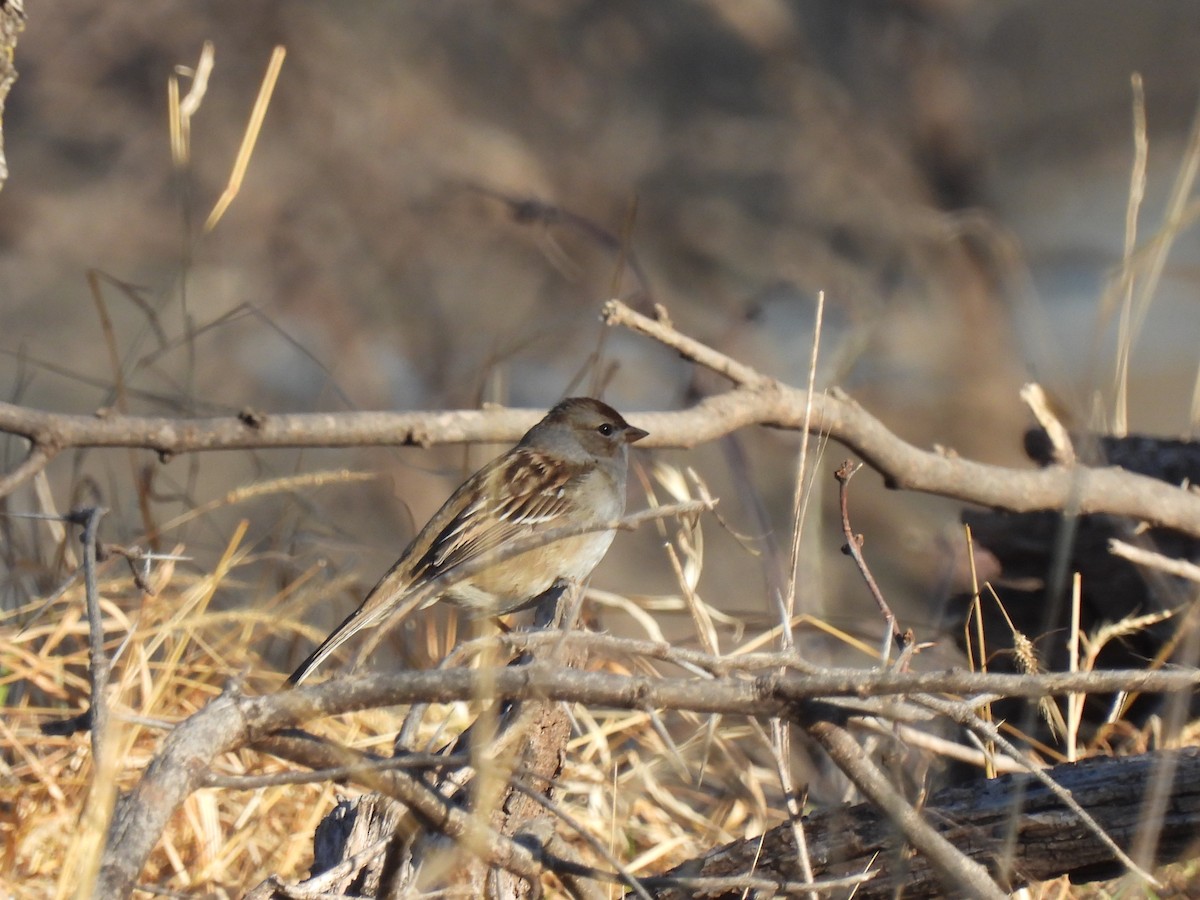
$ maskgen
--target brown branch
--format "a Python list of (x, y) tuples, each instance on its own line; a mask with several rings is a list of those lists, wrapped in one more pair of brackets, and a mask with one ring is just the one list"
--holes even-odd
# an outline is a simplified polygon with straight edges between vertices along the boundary
[(202, 782), (209, 766), (218, 755), (252, 742), (255, 736), (245, 712), (245, 699), (232, 694), (225, 694), (179, 725), (165, 739), (162, 748), (143, 774), (135, 790), (118, 804), (113, 813), (93, 892), (96, 897), (123, 898), (131, 895), (147, 858), (163, 832), (171, 815)]
[[(543, 414), (540, 410), (500, 409), (414, 413), (245, 414), (240, 417), (196, 419), (61, 415), (0, 402), (0, 431), (28, 437), (37, 452), (51, 454), (67, 447), (146, 447), (166, 457), (181, 453), (225, 449), (386, 445), (428, 446), (433, 444), (514, 441)], [(929, 493), (990, 507), (1020, 512), (1047, 509), (1069, 509), (1079, 514), (1104, 513), (1127, 516), (1200, 537), (1200, 495), (1114, 467), (1101, 468), (1052, 466), (1033, 470), (988, 465), (917, 448), (890, 432), (884, 425), (839, 391), (812, 398), (812, 428), (844, 444), (883, 476), (890, 487)], [(808, 393), (765, 380), (709, 397), (684, 411), (630, 414), (629, 418), (652, 433), (640, 446), (688, 448), (756, 424), (797, 431), (804, 425)], [(676, 333), (629, 310), (623, 324), (633, 316), (655, 325), (655, 337), (667, 337)], [(667, 345), (683, 351), (701, 346), (679, 334)], [(715, 367), (723, 357), (710, 349), (695, 360)], [(11, 473), (1, 481), (11, 490), (20, 480)], [(729, 366), (716, 369), (728, 375)]]
[[(1072, 693), (1114, 693), (1119, 691), (1190, 692), (1200, 688), (1200, 672), (1193, 670), (1156, 671), (1126, 670), (1016, 675), (949, 671), (911, 674), (869, 669), (829, 669), (810, 675), (771, 673), (722, 679), (676, 678), (568, 670), (537, 663), (520, 669), (496, 668), (435, 670), (344, 676), (294, 690), (296, 721), (398, 704), (451, 702), (483, 696), (493, 699), (518, 699), (534, 697), (629, 709), (656, 708), (759, 716), (788, 715), (787, 704), (800, 700), (947, 693), (971, 698), (977, 704), (981, 697), (1011, 697), (1034, 698)], [(481, 685), (491, 688), (480, 695)]]
[[(553, 800), (571, 732), (571, 718), (564, 704), (533, 698), (490, 707), (445, 749), (464, 760), (421, 779), (398, 772), (393, 780), (404, 793), (388, 792), (388, 781), (373, 786), (410, 806), (426, 825), (418, 832), (408, 826), (412, 816), (371, 815), (364, 835), (358, 827), (360, 803), (375, 811), (379, 806), (369, 795), (345, 806), (353, 815), (337, 817), (337, 823), (353, 818), (355, 825), (345, 840), (319, 842), (320, 851), (314, 859), (314, 872), (336, 867), (362, 847), (383, 840), (390, 846), (387, 863), (374, 864), (369, 876), (387, 884), (389, 896), (411, 888), (414, 875), (435, 868), (445, 873), (432, 881), (444, 888), (466, 889), (470, 894), (516, 897), (535, 896), (541, 873), (525, 856), (513, 857), (513, 848), (519, 844), (552, 866), (564, 865), (545, 851), (555, 835), (555, 825), (542, 810), (559, 811)], [(562, 590), (538, 603), (535, 626), (557, 636), (556, 613), (573, 605), (580, 585), (567, 583)], [(560, 643), (543, 646), (541, 656), (522, 652), (506, 668), (528, 666), (538, 659), (569, 667), (583, 660), (583, 650)], [(445, 857), (448, 836), (460, 847), (452, 862)], [(628, 881), (643, 900), (652, 900), (626, 872)], [(424, 804), (414, 806), (405, 797), (415, 792)], [(426, 794), (434, 797), (435, 808), (431, 808)], [(322, 827), (339, 827), (328, 820)], [(609, 862), (621, 871), (614, 857)]]
[[(130, 896), (142, 867), (174, 811), (196, 789), (204, 785), (212, 762), (223, 753), (252, 744), (279, 756), (323, 768), (366, 763), (366, 758), (348, 749), (313, 741), (271, 735), (273, 731), (298, 722), (294, 691), (262, 698), (246, 698), (233, 691), (223, 695), (173, 730), (134, 791), (115, 809), (93, 896), (118, 898)], [(470, 837), (473, 847), (482, 848), (489, 860), (526, 878), (539, 878), (540, 869), (528, 850), (490, 831), (483, 822), (447, 803), (419, 779), (404, 773), (363, 766), (356, 779), (401, 801), (444, 834)]]
[[(951, 455), (924, 451), (902, 440), (836, 388), (828, 394), (812, 398), (812, 429), (829, 436), (853, 451), (882, 475), (889, 487), (933, 494), (990, 507), (1019, 512), (1047, 509), (1068, 510), (1078, 514), (1101, 513), (1124, 515), (1200, 537), (1200, 495), (1113, 467), (1051, 466), (1031, 471), (976, 463)], [(804, 424), (808, 394), (770, 379), (751, 377), (743, 366), (673, 329), (662, 317), (651, 319), (613, 299), (604, 308), (605, 321), (649, 336), (694, 362), (724, 376), (738, 386), (664, 422), (656, 415), (638, 415), (639, 426), (645, 428), (660, 441), (684, 431), (698, 443), (755, 423), (798, 431)]]
[(715, 679), (622, 676), (536, 664), (517, 668), (407, 672), (334, 678), (321, 684), (256, 698), (227, 693), (174, 729), (132, 793), (115, 811), (104, 850), (96, 895), (108, 897), (126, 897), (174, 810), (202, 783), (213, 760), (221, 754), (263, 740), (276, 732), (317, 717), (416, 702), (445, 702), (480, 698), (558, 700), (629, 709), (660, 708), (757, 716), (788, 716), (799, 699), (935, 692), (964, 695), (1029, 696), (1075, 692), (1150, 691), (1185, 691), (1200, 687), (1200, 672), (1100, 672), (1031, 676), (1014, 676), (948, 672), (917, 675), (871, 670), (838, 670), (811, 675), (781, 674)]
[(769, 390), (777, 386), (776, 381), (696, 340), (680, 333), (674, 327), (664, 306), (656, 304), (655, 308), (656, 318), (650, 318), (637, 312), (619, 300), (610, 300), (603, 306), (602, 317), (607, 326), (622, 326), (651, 338), (678, 351), (682, 356), (724, 377), (737, 386)]
[(195, 451), (319, 446), (338, 447), (373, 445), (429, 446), (435, 444), (515, 440), (543, 415), (544, 411), (505, 409), (401, 413), (368, 412), (296, 414), (268, 414), (252, 411), (223, 417), (190, 419), (128, 416), (106, 412), (92, 416), (51, 413), (0, 402), (0, 431), (27, 437), (37, 446), (58, 449), (73, 447), (139, 447), (154, 450), (166, 457)]
[[(846, 459), (835, 472), (835, 477), (839, 484), (839, 500), (843, 533), (847, 541), (842, 551), (852, 557), (886, 623), (898, 647), (904, 648), (905, 641), (895, 616), (869, 568), (862, 552), (864, 540), (863, 535), (855, 533), (851, 525), (849, 513), (849, 483), (854, 474), (860, 469), (862, 465)], [(884, 660), (888, 659), (887, 647), (885, 647)]]
[[(1058, 785), (1045, 771), (1025, 761), (1015, 744), (1003, 735), (995, 724), (983, 718), (970, 703), (926, 695), (914, 699), (917, 704), (942, 713), (982, 739), (985, 747), (999, 747), (1024, 768), (1026, 772), (1076, 815), (1128, 870), (1149, 882), (1153, 879), (1145, 872), (1105, 833), (1101, 827), (1067, 790)], [(1015, 827), (1011, 825), (1005, 838), (1005, 846), (1010, 849), (1017, 836)], [(1022, 793), (1018, 788), (1017, 797)], [(1014, 802), (1013, 811), (1018, 807)]]
[(84, 550), (83, 572), (85, 584), (86, 612), (89, 628), (89, 672), (91, 683), (91, 694), (88, 718), (91, 730), (93, 778), (102, 779), (110, 776), (109, 759), (107, 748), (109, 716), (107, 694), (110, 671), (110, 663), (104, 649), (104, 629), (96, 574), (97, 562), (97, 532), (100, 519), (108, 512), (104, 508), (92, 507), (73, 512), (69, 518), (71, 523), (82, 527)]
[(57, 451), (43, 445), (33, 444), (21, 463), (10, 471), (0, 476), (0, 497), (8, 496), (19, 486), (45, 469), (57, 454)]

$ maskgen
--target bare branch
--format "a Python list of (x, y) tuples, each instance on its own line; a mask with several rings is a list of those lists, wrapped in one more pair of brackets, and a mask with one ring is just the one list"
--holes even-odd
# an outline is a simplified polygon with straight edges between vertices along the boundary
[[(846, 539), (843, 552), (851, 556), (855, 563), (889, 628), (891, 635), (899, 648), (906, 647), (905, 638), (900, 629), (896, 617), (869, 568), (862, 552), (863, 536), (854, 532), (849, 518), (849, 483), (854, 474), (861, 468), (861, 465), (846, 459), (834, 473), (839, 485), (839, 500), (843, 533)], [(890, 643), (884, 642), (882, 661), (886, 665), (890, 657)]]
[(49, 463), (56, 455), (56, 451), (43, 445), (34, 444), (30, 449), (23, 461), (16, 467), (9, 472), (0, 476), (0, 497), (9, 495), (19, 486), (45, 469)]
[(1200, 566), (1187, 560), (1175, 559), (1131, 544), (1113, 537), (1108, 544), (1109, 550), (1113, 555), (1126, 559), (1134, 563), (1194, 582), (1200, 583)]
[(602, 311), (602, 318), (607, 326), (622, 326), (651, 338), (678, 351), (681, 355), (726, 378), (739, 387), (770, 389), (778, 385), (774, 380), (675, 330), (664, 306), (656, 305), (655, 310), (657, 318), (652, 319), (637, 312), (620, 301), (614, 299), (605, 304)]
[(88, 713), (91, 729), (94, 778), (107, 778), (109, 758), (104, 751), (109, 719), (107, 693), (110, 669), (110, 663), (104, 651), (104, 629), (96, 575), (97, 561), (97, 531), (100, 520), (108, 511), (97, 506), (73, 512), (69, 521), (83, 528), (84, 557), (83, 568), (87, 617), (89, 625), (89, 672), (91, 680), (91, 699)]
[(266, 739), (274, 733), (313, 718), (402, 703), (441, 702), (482, 698), (560, 700), (627, 709), (661, 708), (758, 716), (789, 716), (798, 701), (817, 698), (919, 693), (951, 693), (963, 696), (1039, 696), (1050, 693), (1129, 690), (1152, 691), (1191, 691), (1200, 685), (1200, 672), (1105, 672), (1014, 676), (948, 672), (917, 675), (871, 670), (833, 670), (811, 675), (769, 673), (761, 676), (712, 679), (621, 676), (537, 663), (515, 668), (460, 669), (337, 677), (320, 684), (261, 697), (226, 694), (174, 729), (134, 790), (114, 814), (106, 843), (96, 895), (126, 897), (173, 811), (205, 780), (211, 762), (221, 754)]
[[(1105, 513), (1127, 516), (1200, 537), (1200, 497), (1196, 493), (1114, 467), (1053, 466), (1031, 470), (981, 464), (947, 454), (922, 450), (902, 440), (848, 397), (837, 391), (811, 399), (812, 430), (833, 437), (882, 474), (889, 487), (923, 492), (1015, 512), (1069, 508), (1080, 514)], [(53, 414), (0, 402), (0, 431), (28, 437), (40, 453), (52, 453), (67, 447), (146, 447), (164, 456), (205, 450), (325, 446), (404, 445), (514, 441), (544, 413), (540, 410), (501, 409), (403, 413), (252, 414), (208, 419), (169, 419), (111, 415), (103, 417)], [(743, 385), (702, 400), (686, 411), (631, 414), (629, 418), (652, 433), (642, 446), (688, 448), (755, 424), (797, 431), (803, 427), (810, 404), (807, 392), (781, 385), (680, 334), (667, 323), (626, 310), (618, 319)], [(34, 471), (18, 479), (11, 473), (0, 482), (10, 489)], [(608, 310), (621, 307), (613, 300)]]

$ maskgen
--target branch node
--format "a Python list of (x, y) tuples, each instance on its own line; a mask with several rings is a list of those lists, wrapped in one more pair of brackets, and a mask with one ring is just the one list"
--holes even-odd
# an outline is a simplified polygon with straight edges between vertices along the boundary
[(267, 415), (259, 411), (249, 407), (245, 407), (237, 413), (237, 420), (250, 429), (259, 430), (263, 427), (267, 420)]
[(848, 484), (850, 480), (862, 467), (862, 463), (847, 459), (835, 471), (835, 479), (842, 485)]

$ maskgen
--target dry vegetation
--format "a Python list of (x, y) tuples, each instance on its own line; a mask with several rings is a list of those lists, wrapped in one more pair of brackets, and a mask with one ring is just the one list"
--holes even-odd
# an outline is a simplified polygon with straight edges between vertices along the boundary
[[(405, 198), (423, 213), (396, 223), (395, 243), (430, 261), (431, 281), (464, 279), (487, 289), (495, 257), (521, 259), (477, 309), (454, 298), (445, 309), (407, 307), (396, 344), (418, 347), (431, 410), (501, 393), (520, 366), (525, 328), (556, 316), (562, 291), (579, 307), (554, 325), (572, 338), (560, 348), (539, 331), (515, 392), (541, 387), (543, 368), (654, 405), (665, 395), (681, 413), (655, 413), (658, 447), (692, 447), (753, 425), (834, 435), (897, 485), (1017, 509), (1027, 486), (1065, 493), (1075, 484), (1067, 470), (1036, 472), (970, 466), (971, 449), (989, 456), (995, 438), (978, 438), (980, 422), (1002, 433), (1015, 421), (1014, 367), (999, 327), (990, 277), (963, 246), (964, 219), (951, 223), (925, 215), (932, 201), (904, 154), (881, 127), (854, 144), (854, 163), (833, 175), (812, 172), (843, 149), (839, 128), (851, 129), (841, 98), (804, 83), (797, 100), (830, 134), (804, 135), (794, 191), (835, 220), (842, 240), (854, 245), (852, 265), (826, 236), (803, 247), (744, 238), (754, 248), (727, 266), (720, 255), (748, 234), (745, 220), (732, 219), (716, 239), (722, 200), (690, 196), (683, 211), (656, 212), (652, 192), (638, 227), (657, 233), (661, 258), (690, 259), (695, 266), (669, 288), (652, 289), (626, 235), (507, 190), (479, 176), (507, 168), (514, 184), (538, 184), (525, 159), (489, 130), (442, 121), (433, 138), (413, 136), (429, 105), (452, 109), (452, 89), (436, 103), (409, 99), (397, 146), (427, 143), (414, 169), (440, 184)], [(356, 531), (336, 513), (390, 504), (376, 471), (397, 458), (238, 450), (238, 462), (160, 474), (153, 439), (98, 453), (47, 440), (45, 453), (21, 461), (25, 443), (8, 443), (1, 483), (8, 512), (29, 511), (51, 518), (4, 518), (0, 559), (21, 602), (0, 612), (0, 898), (86, 897), (95, 878), (117, 795), (135, 788), (167, 733), (234, 685), (247, 696), (277, 691), (290, 664), (360, 595), (376, 572), (344, 552)], [(820, 535), (839, 514), (812, 485), (831, 482), (842, 451), (822, 441), (729, 443), (703, 460), (722, 472), (711, 478), (700, 461), (641, 455), (632, 509), (720, 495), (721, 505), (704, 515), (642, 523), (640, 547), (618, 550), (609, 564), (624, 590), (591, 590), (587, 627), (653, 642), (654, 654), (629, 645), (596, 645), (587, 667), (615, 676), (692, 673), (671, 651), (693, 651), (738, 673), (771, 671), (769, 651), (874, 671), (889, 630), (867, 601), (849, 608), (843, 598), (866, 596), (849, 561), (813, 561), (823, 555), (807, 532)], [(615, 862), (634, 877), (655, 873), (789, 821), (789, 799), (807, 797), (806, 813), (857, 795), (820, 747), (777, 718), (571, 704), (575, 727), (554, 797), (561, 833), (581, 862), (610, 872)], [(372, 331), (327, 298), (379, 291), (376, 281), (404, 278), (402, 289), (418, 294), (426, 275), (388, 255), (382, 273), (313, 288), (315, 249), (329, 234), (345, 235), (337, 214), (313, 224), (318, 195), (298, 214), (312, 234), (279, 238), (289, 294), (284, 308), (264, 313), (242, 303), (197, 322), (124, 282), (93, 276), (90, 295), (102, 324), (105, 357), (95, 391), (118, 430), (141, 413), (212, 413), (213, 435), (245, 427), (237, 438), (252, 446), (255, 423), (275, 419), (256, 400), (235, 417), (233, 399), (258, 396), (230, 362), (230, 380), (239, 386), (223, 394), (227, 346), (207, 347), (207, 336), (234, 336), (230, 343), (253, 346), (279, 315), (313, 319), (331, 343), (330, 358), (311, 358), (301, 342), (285, 335), (290, 352), (321, 369), (320, 395), (340, 362), (368, 355), (366, 342), (347, 336)], [(306, 876), (313, 855), (313, 831), (338, 798), (363, 789), (306, 776), (299, 766), (248, 745), (220, 756), (172, 817), (138, 879), (179, 896), (239, 897), (271, 875), (291, 884)], [(973, 737), (950, 721), (970, 714), (970, 702), (920, 717), (887, 708), (856, 719), (854, 735), (917, 806), (952, 763), (983, 774), (1104, 755), (1197, 745), (1200, 727), (1169, 703), (1162, 715), (1129, 715), (1123, 706), (1102, 723), (1085, 723), (1078, 693), (1042, 698), (1044, 717), (1065, 723), (1054, 739), (1034, 721), (996, 722), (986, 702)], [(967, 460), (952, 452), (905, 456), (912, 448), (840, 394), (822, 395), (811, 407), (795, 399), (806, 394), (772, 380), (746, 364), (806, 377), (810, 347), (773, 343), (753, 318), (772, 309), (773, 278), (798, 295), (828, 288), (846, 302), (852, 332), (866, 319), (885, 323), (823, 352), (839, 374), (866, 357), (867, 340), (886, 371), (897, 341), (950, 346), (925, 376), (962, 388), (943, 404), (902, 384), (864, 388), (866, 409), (887, 408), (892, 431), (932, 424), (930, 441), (950, 442)], [(1123, 270), (1097, 305), (1100, 330), (1119, 320), (1117, 379), (1102, 392), (1108, 420), (1126, 426), (1137, 326), (1146, 320), (1169, 250), (1195, 217), (1193, 170), (1200, 159), (1200, 130), (1194, 132), (1164, 215), (1165, 224), (1149, 237), (1137, 234), (1146, 155), (1134, 167)], [(883, 588), (912, 588), (898, 604), (900, 632), (914, 631), (890, 666), (935, 672), (953, 662), (976, 667), (1012, 635), (981, 634), (973, 618), (964, 662), (921, 604), (934, 592), (928, 570), (908, 564), (905, 533), (932, 528), (924, 515), (905, 518), (903, 528), (871, 511), (852, 524), (866, 533), (868, 563), (890, 555)], [(68, 719), (86, 709), (91, 689), (84, 588), (77, 531), (53, 518), (65, 506), (118, 506), (111, 532), (102, 528), (97, 593), (111, 663), (108, 732), (104, 736), (111, 771), (94, 772), (92, 735)], [(663, 153), (656, 178), (685, 169), (702, 184), (749, 136), (782, 156), (797, 155), (773, 127), (738, 120), (734, 138), (704, 120), (680, 131), (686, 149)], [(1190, 653), (1196, 624), (1193, 584), (1183, 603), (1078, 632), (1073, 653), (1083, 674), (1095, 667), (1100, 645), (1162, 628), (1170, 650)], [(1094, 499), (1196, 537), (1194, 494), (1109, 474)], [(466, 626), (439, 611), (399, 629), (377, 669), (429, 667), (462, 641)], [(405, 433), (440, 471), (449, 467), (424, 445), (507, 439), (520, 432), (529, 412), (418, 418), (430, 427)], [(333, 745), (387, 757), (404, 710), (395, 707), (359, 710), (303, 723)], [(171, 138), (175, 177), (206, 187), (214, 206), (184, 211), (198, 230), (239, 205), (217, 200), (211, 158), (191, 159), (187, 86), (176, 85)], [(706, 272), (712, 294), (737, 293), (743, 265), (771, 272), (759, 294), (729, 315), (684, 305)], [(435, 746), (468, 728), (488, 704), (469, 699), (436, 705), (426, 714), (424, 737)], [(610, 280), (635, 309), (610, 305), (607, 314), (641, 335), (579, 339), (578, 322), (595, 323), (597, 281)], [(539, 236), (518, 252), (485, 239), (477, 262), (461, 268), (463, 243), (511, 226), (496, 210), (512, 213), (521, 227), (533, 224)], [(1105, 887), (1075, 887), (1061, 880), (1032, 887), (1033, 897), (1137, 896), (1148, 889), (1135, 874)], [(660, 300), (708, 322), (728, 355), (674, 333)], [(355, 194), (364, 213), (363, 245), (323, 252), (357, 253), (389, 229), (394, 205)], [(348, 414), (325, 424), (357, 435), (310, 446), (384, 443), (395, 421), (376, 426)], [(477, 311), (480, 331), (505, 335), (471, 356), (440, 331)], [(1196, 896), (1200, 885), (1194, 861), (1157, 871), (1159, 896)], [(474, 146), (486, 161), (433, 176), (420, 170), (446, 146)], [(891, 184), (885, 215), (856, 194), (864, 170)], [(345, 375), (354, 396), (373, 396), (383, 366), (367, 364)], [(398, 493), (438, 501), (459, 469), (432, 486), (408, 481)], [(504, 298), (522, 290), (541, 299), (517, 316), (501, 316)], [(585, 159), (557, 193), (574, 197), (597, 168)], [(388, 553), (396, 544), (396, 514), (371, 527)], [(929, 302), (910, 318), (891, 317), (905, 295)], [(970, 236), (1000, 256), (989, 225)], [(896, 264), (903, 287), (894, 296), (881, 286)], [(967, 583), (981, 604), (996, 603), (987, 584)], [(193, 357), (218, 359), (209, 375), (190, 368)], [(1146, 662), (1146, 672), (1170, 669), (1168, 652)], [(338, 55), (334, 32), (321, 32), (325, 54)], [(28, 384), (19, 375), (9, 399), (24, 401)], [(1137, 108), (1138, 146), (1145, 147), (1145, 111)], [(298, 119), (309, 114), (305, 102), (284, 98)], [(246, 321), (269, 322), (262, 332), (240, 332)], [(872, 553), (876, 539), (892, 541), (890, 554)], [(945, 323), (977, 328), (967, 341)], [(552, 896), (563, 890), (555, 874), (545, 875)], [(724, 378), (733, 388), (721, 394), (709, 379)], [(736, 26), (763, 38), (748, 17)], [(1036, 672), (1032, 648), (1019, 663)], [(74, 389), (89, 383), (65, 369)]]
[[(238, 693), (267, 694), (279, 685), (253, 649), (303, 631), (304, 577), (250, 610), (214, 608), (219, 592), (244, 593), (254, 581), (242, 575), (258, 561), (239, 527), (210, 575), (188, 578), (179, 573), (185, 546), (161, 555), (107, 547), (95, 595), (103, 600), (105, 653), (116, 658), (110, 693), (111, 726), (101, 734), (113, 770), (96, 776), (83, 732), (53, 740), (42, 733), (62, 708), (91, 692), (80, 584), (70, 584), (48, 609), (20, 608), (6, 624), (12, 635), (8, 706), (14, 715), (3, 736), (19, 791), (7, 843), (19, 889), (68, 897), (97, 872), (117, 789), (131, 788), (157, 751), (164, 730), (203, 709), (232, 681)], [(580, 703), (573, 709), (578, 731), (569, 745), (552, 804), (582, 862), (599, 870), (620, 866), (629, 880), (699, 856), (714, 845), (752, 836), (785, 822), (793, 777), (786, 725), (741, 716), (737, 705), (722, 706), (724, 715), (691, 715), (687, 707), (708, 708), (701, 696), (659, 710), (653, 692), (624, 711)], [(236, 779), (289, 771), (251, 746), (220, 757), (198, 776), (202, 789), (187, 793), (138, 880), (171, 890), (237, 892), (268, 877), (299, 879), (308, 863), (312, 831), (331, 797), (329, 785)], [(710, 491), (695, 474), (660, 465), (642, 479), (648, 505), (699, 499), (701, 506), (669, 526), (655, 519), (678, 584), (677, 594), (660, 599), (600, 595), (609, 629), (626, 617), (651, 643), (594, 643), (591, 666), (614, 674), (660, 676), (656, 658), (686, 671), (752, 675), (779, 663), (812, 676), (818, 670), (788, 652), (798, 636), (815, 629), (836, 635), (827, 622), (788, 615), (791, 629), (753, 629), (716, 611), (698, 593), (705, 562), (704, 527), (722, 523), (701, 515)], [(1078, 694), (1059, 710), (1048, 689), (1042, 709), (1062, 724), (1051, 747), (1006, 724), (996, 731), (985, 703), (978, 718), (967, 703), (950, 705), (919, 688), (907, 700), (965, 723), (977, 738), (975, 747), (940, 738), (927, 728), (872, 735), (882, 722), (912, 720), (904, 705), (859, 708), (869, 753), (909, 759), (891, 773), (909, 790), (926, 791), (929, 768), (940, 758), (967, 760), (989, 772), (1021, 770), (1019, 742), (1035, 746), (1034, 765), (1111, 751), (1116, 734), (1127, 752), (1189, 744), (1192, 727), (1126, 724), (1120, 711), (1082, 740)], [(331, 745), (386, 757), (399, 719), (396, 710), (370, 710), (320, 723), (321, 734)], [(610, 303), (609, 318), (631, 317), (634, 326), (668, 340), (741, 386), (765, 391), (778, 403), (787, 389), (673, 332), (661, 314), (657, 323)], [(852, 759), (862, 752), (837, 725), (831, 736), (805, 712), (798, 719), (854, 784), (878, 801)], [(465, 701), (425, 713), (431, 751), (472, 723), (490, 704)], [(1087, 673), (1103, 643), (1164, 621), (1160, 616), (1135, 619), (1080, 637), (1074, 668)], [(642, 607), (688, 611), (697, 655), (677, 651)], [(902, 652), (896, 670), (906, 671), (921, 648), (913, 635), (891, 625)], [(338, 479), (333, 476), (260, 485), (252, 499)], [(1171, 644), (1189, 644), (1193, 616), (1183, 615)], [(801, 400), (805, 426), (834, 418)], [(484, 668), (493, 657), (485, 650), (454, 658)], [(1021, 652), (1023, 669), (1035, 679), (1038, 665), (1031, 648)], [(804, 522), (805, 492), (797, 491), (795, 528)], [(716, 690), (719, 679), (693, 681), (695, 691)], [(843, 512), (848, 516), (849, 477), (842, 473)], [(1077, 683), (1092, 692), (1113, 690), (1084, 680)], [(1136, 676), (1120, 676), (1122, 686), (1135, 690)], [(158, 792), (134, 794), (134, 808)], [(288, 721), (307, 722), (319, 705)], [(804, 778), (813, 780), (824, 766), (818, 761)], [(847, 635), (845, 646), (872, 653)], [(779, 645), (781, 657), (760, 654)], [(767, 421), (790, 420), (776, 411)], [(1176, 688), (1194, 684), (1186, 674)], [(992, 640), (979, 631), (970, 640)]]
[[(37, 603), (4, 616), (6, 714), (2, 738), (6, 783), (15, 788), (4, 828), (6, 887), (15, 898), (74, 897), (96, 866), (112, 796), (108, 788), (130, 789), (160, 746), (165, 730), (205, 706), (233, 679), (252, 692), (276, 690), (283, 679), (254, 651), (290, 632), (316, 636), (301, 618), (309, 599), (293, 586), (253, 607), (222, 611), (212, 608), (213, 596), (223, 591), (243, 593), (256, 556), (235, 533), (217, 569), (206, 575), (189, 576), (171, 561), (156, 562), (136, 580), (123, 557), (112, 555), (103, 564), (99, 592), (104, 599), (106, 651), (115, 657), (113, 681), (114, 719), (108, 737), (118, 762), (108, 777), (97, 779), (92, 768), (88, 732), (48, 737), (42, 726), (58, 721), (88, 693), (88, 647), (82, 583), (74, 582), (45, 610)], [(751, 724), (683, 714), (666, 729), (656, 714), (580, 708), (575, 711), (582, 730), (572, 741), (559, 787), (562, 808), (637, 873), (655, 871), (693, 856), (718, 843), (756, 834), (779, 821), (777, 789), (762, 757), (762, 732)], [(272, 873), (291, 881), (305, 874), (312, 857), (312, 832), (332, 803), (336, 788), (321, 782), (239, 789), (213, 788), (196, 791), (176, 815), (144, 872), (143, 882), (186, 893), (237, 896)], [(356, 751), (388, 753), (399, 718), (395, 709), (369, 711), (319, 723), (317, 733)], [(213, 776), (294, 772), (294, 768), (261, 753), (245, 750), (221, 757)], [(685, 583), (695, 586), (703, 560), (698, 527), (670, 542)], [(653, 619), (627, 598), (605, 595), (599, 599), (607, 607), (628, 610), (652, 640), (665, 641)], [(429, 719), (457, 732), (470, 720), (465, 703), (432, 710)], [(688, 492), (683, 474), (666, 468), (657, 474), (676, 498)], [(727, 648), (732, 655), (761, 648), (772, 635), (761, 633)], [(718, 629), (695, 597), (690, 605), (712, 641)], [(656, 598), (659, 609), (680, 606), (678, 598)], [(586, 858), (594, 853), (574, 834)], [(610, 671), (630, 672), (624, 665), (612, 663)], [(654, 671), (635, 662), (634, 671)]]

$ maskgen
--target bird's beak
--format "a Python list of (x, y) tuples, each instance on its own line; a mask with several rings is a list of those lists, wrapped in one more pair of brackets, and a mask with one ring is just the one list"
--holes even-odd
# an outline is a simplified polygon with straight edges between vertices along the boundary
[(624, 439), (627, 444), (631, 444), (646, 437), (650, 433), (642, 429), (627, 425), (624, 432)]

